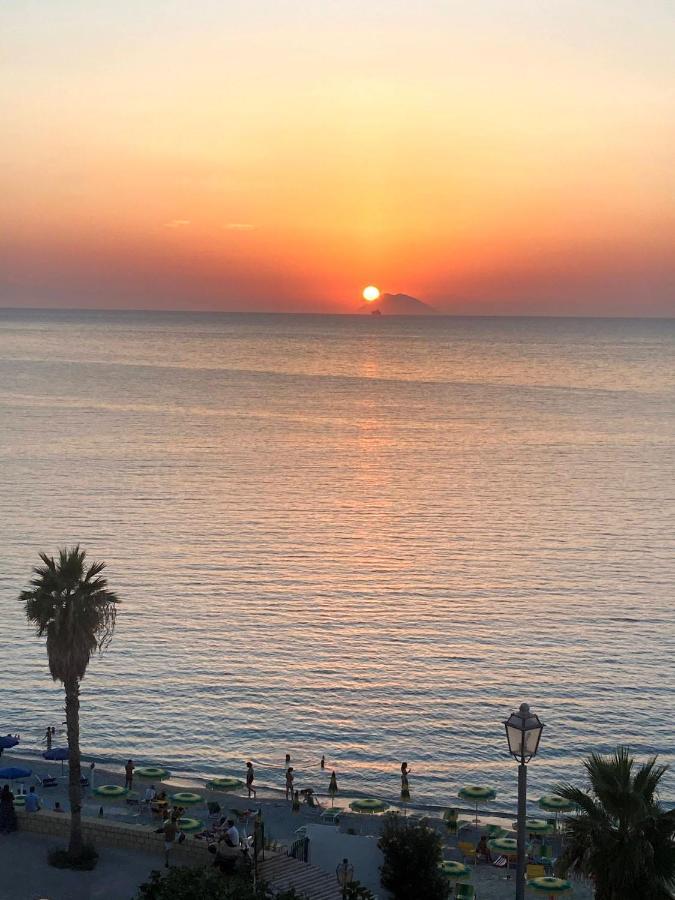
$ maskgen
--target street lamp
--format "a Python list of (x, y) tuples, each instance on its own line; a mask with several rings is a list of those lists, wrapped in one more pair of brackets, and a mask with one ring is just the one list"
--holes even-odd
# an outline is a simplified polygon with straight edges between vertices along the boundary
[(526, 850), (526, 801), (527, 779), (527, 763), (536, 755), (544, 726), (536, 715), (531, 712), (528, 704), (522, 703), (517, 713), (513, 714), (504, 722), (510, 753), (519, 762), (518, 775), (518, 810), (516, 900), (524, 900), (525, 892)]
[(350, 865), (347, 858), (344, 858), (342, 862), (336, 867), (336, 875), (338, 883), (342, 889), (342, 896), (343, 900), (346, 900), (348, 885), (352, 883), (354, 875), (354, 869), (353, 865)]

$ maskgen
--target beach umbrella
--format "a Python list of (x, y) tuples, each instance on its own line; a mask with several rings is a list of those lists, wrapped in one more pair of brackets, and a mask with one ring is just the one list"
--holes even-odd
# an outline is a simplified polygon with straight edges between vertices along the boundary
[(558, 813), (565, 812), (570, 812), (575, 808), (575, 804), (567, 799), (554, 794), (548, 794), (539, 798), (538, 804), (541, 809), (555, 814), (556, 830), (557, 826)]
[(334, 805), (334, 796), (338, 791), (338, 787), (336, 775), (334, 770), (331, 775), (329, 784), (328, 791), (331, 797), (331, 807), (335, 806)]
[(200, 803), (203, 801), (202, 795), (193, 792), (185, 791), (178, 792), (171, 795), (171, 800), (178, 805), (192, 805)]
[[(540, 819), (528, 819), (526, 821), (526, 829), (529, 834), (545, 835), (550, 834), (553, 830), (553, 826), (549, 824), (546, 820)], [(518, 828), (518, 821), (513, 823), (513, 828), (516, 832)]]
[(243, 787), (243, 781), (234, 777), (228, 776), (224, 776), (220, 777), (216, 777), (210, 780), (207, 785), (211, 790), (227, 792)]
[(472, 785), (462, 787), (458, 793), (459, 798), (474, 803), (475, 807), (475, 814), (476, 826), (478, 826), (478, 806), (481, 801), (486, 802), (496, 799), (496, 791), (492, 788), (486, 786)]
[(500, 837), (492, 839), (488, 842), (489, 848), (495, 850), (507, 857), (507, 869), (508, 867), (508, 858), (517, 855), (518, 844), (516, 838)]
[(573, 802), (554, 794), (550, 794), (548, 795), (544, 795), (539, 799), (538, 804), (542, 809), (551, 812), (568, 812), (573, 810), (575, 806)]
[(0, 736), (0, 757), (5, 749), (9, 749), (17, 745), (20, 741), (19, 737), (9, 734), (5, 736)]
[(543, 876), (531, 879), (527, 883), (528, 889), (533, 890), (539, 893), (546, 894), (551, 898), (568, 893), (572, 891), (572, 884), (567, 880), (551, 876)]
[(19, 767), (7, 767), (0, 769), (0, 780), (12, 781), (27, 778), (32, 774), (33, 770)]
[(378, 813), (386, 811), (389, 807), (389, 805), (383, 801), (375, 798), (366, 798), (353, 801), (349, 804), (351, 809), (355, 812), (362, 813)]
[(134, 776), (144, 779), (155, 781), (162, 781), (170, 778), (171, 772), (167, 769), (160, 766), (146, 766), (144, 767), (136, 767), (134, 770)]
[(61, 774), (63, 775), (64, 771), (63, 762), (69, 759), (69, 748), (52, 748), (43, 752), (42, 755), (45, 760), (57, 760), (61, 761)]
[(439, 865), (439, 869), (447, 876), (453, 880), (457, 880), (469, 877), (471, 873), (471, 871), (469, 867), (463, 863), (453, 860), (443, 860)]

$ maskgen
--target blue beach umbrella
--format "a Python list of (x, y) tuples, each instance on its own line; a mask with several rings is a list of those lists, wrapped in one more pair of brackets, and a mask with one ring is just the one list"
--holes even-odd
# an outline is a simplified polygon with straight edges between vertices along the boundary
[(27, 778), (32, 774), (32, 770), (18, 767), (8, 767), (0, 769), (0, 780), (7, 780), (9, 781)]
[(13, 747), (20, 743), (19, 737), (9, 734), (5, 736), (0, 736), (0, 757), (5, 749), (8, 749)]
[(42, 753), (43, 758), (47, 760), (57, 760), (61, 761), (61, 774), (63, 774), (63, 761), (69, 759), (69, 748), (52, 748)]

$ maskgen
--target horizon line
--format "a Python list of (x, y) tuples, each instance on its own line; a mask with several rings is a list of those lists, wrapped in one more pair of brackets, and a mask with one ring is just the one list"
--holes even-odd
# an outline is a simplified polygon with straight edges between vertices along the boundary
[[(270, 310), (254, 310), (192, 309), (181, 308), (173, 309), (161, 309), (141, 307), (54, 307), (48, 306), (40, 307), (0, 306), (0, 312), (70, 313), (74, 312), (89, 313), (199, 315), (304, 316), (354, 318), (370, 320), (371, 316), (362, 312)], [(435, 320), (439, 317), (461, 319), (544, 319), (573, 320), (577, 319), (602, 321), (609, 320), (644, 321), (675, 321), (675, 312), (672, 316), (656, 315), (611, 315), (544, 313), (459, 313), (445, 312), (434, 308), (434, 315), (418, 314), (385, 314), (377, 319), (408, 319)]]

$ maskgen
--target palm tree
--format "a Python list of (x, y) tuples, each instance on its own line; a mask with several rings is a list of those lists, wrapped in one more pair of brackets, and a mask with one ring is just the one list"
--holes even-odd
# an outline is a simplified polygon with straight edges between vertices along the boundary
[(111, 640), (115, 625), (117, 596), (107, 589), (107, 579), (100, 575), (106, 564), (102, 562), (95, 562), (85, 569), (86, 552), (78, 547), (60, 549), (57, 560), (43, 553), (39, 554), (43, 564), (34, 569), (29, 588), (21, 592), (19, 600), (24, 603), (27, 619), (34, 626), (39, 637), (45, 636), (50, 672), (54, 680), (60, 680), (64, 684), (69, 761), (69, 796), (71, 812), (71, 828), (68, 852), (72, 859), (78, 859), (82, 853), (81, 806), (81, 767), (79, 737), (79, 685), (93, 653), (103, 651)]
[(584, 763), (590, 782), (590, 789), (585, 791), (568, 784), (557, 788), (556, 793), (577, 805), (579, 813), (565, 818), (566, 842), (556, 867), (560, 875), (575, 872), (594, 880), (596, 900), (671, 900), (675, 895), (675, 810), (663, 810), (656, 798), (657, 787), (668, 767), (657, 764), (656, 756), (638, 766), (626, 747), (619, 747), (613, 755), (607, 757), (593, 753)]

